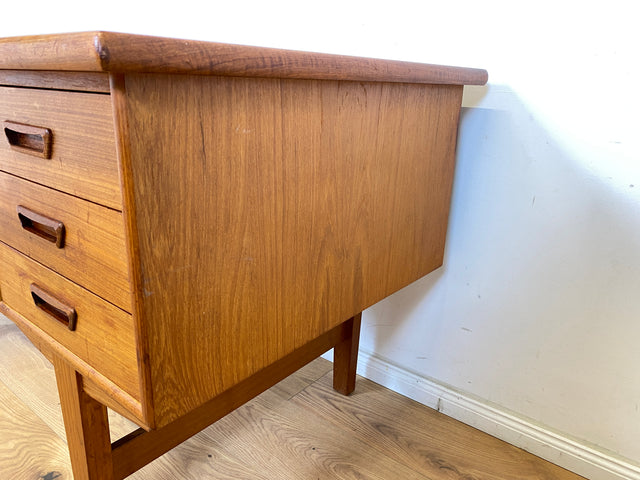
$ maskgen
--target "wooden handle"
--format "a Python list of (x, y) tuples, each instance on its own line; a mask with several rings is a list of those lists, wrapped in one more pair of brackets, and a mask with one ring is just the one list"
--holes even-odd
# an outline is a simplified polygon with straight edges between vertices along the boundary
[(67, 305), (35, 284), (30, 284), (30, 291), (35, 305), (42, 310), (55, 319), (67, 326), (71, 332), (75, 330), (77, 322), (77, 314), (75, 309)]
[(59, 221), (37, 213), (23, 206), (19, 205), (17, 209), (18, 216), (22, 226), (22, 228), (54, 244), (59, 248), (64, 248), (65, 232), (65, 228), (63, 223)]
[(12, 149), (27, 154), (47, 159), (51, 159), (52, 141), (52, 132), (48, 128), (19, 123), (7, 120), (3, 122), (5, 136)]

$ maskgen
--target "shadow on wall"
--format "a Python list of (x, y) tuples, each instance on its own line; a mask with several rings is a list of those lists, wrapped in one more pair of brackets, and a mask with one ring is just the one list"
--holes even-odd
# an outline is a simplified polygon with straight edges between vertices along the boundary
[(362, 348), (405, 368), (466, 391), (579, 438), (583, 438), (630, 458), (640, 460), (640, 443), (636, 428), (640, 421), (640, 350), (637, 346), (640, 330), (640, 170), (636, 164), (623, 169), (614, 147), (585, 152), (539, 122), (525, 104), (509, 87), (493, 85), (474, 89), (465, 98), (460, 126), (457, 164), (444, 267), (367, 310), (363, 319)]

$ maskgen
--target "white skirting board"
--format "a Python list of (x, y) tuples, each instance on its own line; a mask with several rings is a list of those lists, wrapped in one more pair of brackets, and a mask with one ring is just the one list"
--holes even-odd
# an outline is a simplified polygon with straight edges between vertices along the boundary
[(592, 480), (640, 480), (640, 466), (607, 452), (568, 437), (497, 406), (455, 390), (450, 387), (400, 368), (373, 354), (360, 350), (357, 373), (379, 384), (440, 412), (560, 466)]

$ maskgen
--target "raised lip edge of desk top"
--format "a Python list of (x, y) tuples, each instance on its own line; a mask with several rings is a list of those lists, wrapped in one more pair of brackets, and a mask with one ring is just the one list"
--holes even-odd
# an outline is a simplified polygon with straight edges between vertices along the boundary
[(190, 40), (184, 40), (153, 36), (97, 31), (89, 32), (11, 37), (0, 39), (0, 69), (15, 70), (42, 70), (127, 73), (133, 72), (212, 75), (255, 77), (386, 82), (462, 85), (484, 85), (488, 79), (487, 71), (482, 69), (438, 65), (308, 52)]

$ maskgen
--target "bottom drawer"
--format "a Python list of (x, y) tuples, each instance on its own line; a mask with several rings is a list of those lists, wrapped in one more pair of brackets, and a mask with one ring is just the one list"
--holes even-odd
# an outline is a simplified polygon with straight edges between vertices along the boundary
[(31, 322), (134, 398), (140, 400), (140, 386), (138, 373), (134, 327), (132, 316), (86, 290), (0, 242), (0, 299), (5, 305)]

